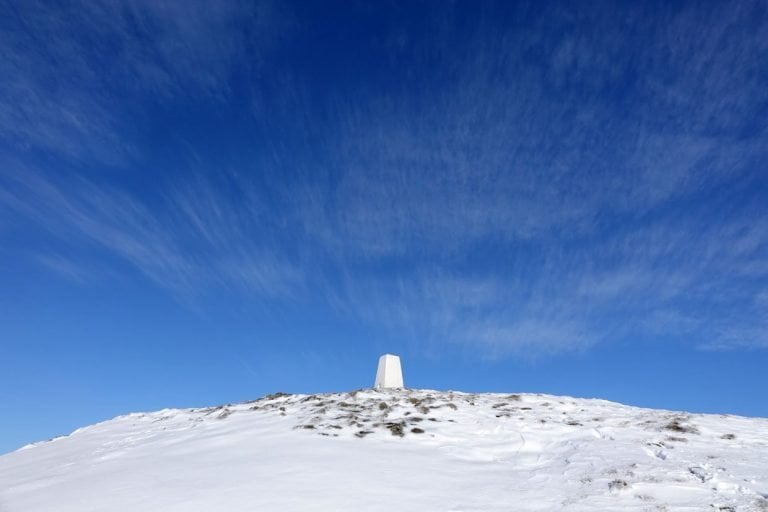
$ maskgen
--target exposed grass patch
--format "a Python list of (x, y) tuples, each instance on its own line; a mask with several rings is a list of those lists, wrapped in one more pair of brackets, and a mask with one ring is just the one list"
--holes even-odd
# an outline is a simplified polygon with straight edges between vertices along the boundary
[(608, 486), (609, 490), (614, 491), (620, 491), (625, 489), (629, 487), (629, 484), (624, 480), (620, 479), (616, 479), (610, 482), (609, 482)]
[(403, 437), (405, 435), (404, 428), (405, 426), (403, 422), (391, 422), (385, 424), (385, 427), (390, 430), (391, 434), (395, 436)]
[(270, 394), (265, 395), (264, 399), (267, 400), (274, 400), (280, 398), (291, 396), (291, 395), (292, 394), (279, 391), (278, 392)]
[(686, 421), (682, 418), (674, 418), (662, 428), (675, 432), (684, 433), (698, 434), (699, 432), (697, 428), (693, 426), (684, 424), (683, 421)]

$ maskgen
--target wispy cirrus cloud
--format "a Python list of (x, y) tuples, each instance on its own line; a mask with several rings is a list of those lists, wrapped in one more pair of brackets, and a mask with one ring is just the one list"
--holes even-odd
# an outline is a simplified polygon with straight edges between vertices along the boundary
[[(332, 53), (320, 73), (311, 58), (264, 63), (261, 58), (279, 37), (283, 54), (313, 55), (311, 46), (332, 37), (298, 21), (304, 34), (274, 35), (274, 10), (234, 2), (204, 8), (197, 4), (90, 4), (77, 13), (57, 9), (46, 18), (35, 3), (15, 11), (17, 20), (34, 20), (43, 43), (30, 30), (2, 31), (2, 43), (10, 55), (0, 66), (0, 131), (16, 153), (44, 149), (61, 156), (68, 163), (55, 171), (9, 157), (0, 173), (0, 205), (89, 254), (94, 248), (127, 263), (171, 293), (186, 300), (222, 289), (262, 300), (292, 300), (325, 304), (329, 309), (425, 347), (469, 347), (489, 357), (581, 350), (608, 341), (660, 339), (712, 348), (767, 346), (764, 297), (768, 286), (768, 211), (758, 197), (768, 150), (768, 132), (760, 122), (768, 108), (767, 67), (768, 18), (761, 3), (741, 2), (732, 7), (606, 6), (599, 10), (564, 4), (522, 7), (504, 20), (499, 5), (474, 17), (458, 39), (457, 9), (447, 6), (417, 30), (394, 24), (364, 50), (368, 79), (329, 80), (326, 76), (363, 64)], [(129, 168), (146, 178), (144, 146), (122, 119), (139, 90), (165, 108), (189, 98), (225, 103), (236, 100), (256, 107), (251, 119), (231, 130), (225, 119), (205, 132), (226, 131), (240, 157), (231, 158), (206, 138), (176, 138), (172, 167), (154, 177), (143, 195), (121, 181), (86, 176), (75, 167), (132, 156)], [(90, 51), (92, 42), (115, 49), (116, 60), (107, 62)]]
[[(469, 41), (455, 54), (444, 57), (456, 75), (435, 87), (433, 68), (417, 60), (410, 71), (415, 75), (400, 89), (339, 104), (340, 130), (333, 165), (340, 170), (338, 221), (352, 241), (373, 251), (400, 251), (425, 239), (443, 251), (442, 241), (452, 245), (483, 237), (528, 238), (591, 229), (602, 215), (626, 214), (643, 215), (670, 200), (680, 200), (748, 173), (768, 155), (768, 133), (753, 112), (731, 107), (736, 102), (764, 108), (768, 103), (764, 77), (757, 73), (751, 56), (761, 54), (768, 30), (766, 23), (723, 44), (717, 42), (751, 15), (745, 7), (725, 14), (715, 9), (702, 16), (700, 10), (683, 10), (667, 17), (635, 12), (625, 20), (593, 10), (583, 21), (570, 9), (561, 7), (534, 20), (532, 28), (509, 35), (481, 24), (483, 36)], [(452, 34), (438, 31), (434, 47), (448, 46)], [(532, 63), (525, 55), (526, 50), (548, 57)], [(695, 50), (688, 47), (706, 36), (715, 38)], [(628, 32), (648, 42), (635, 46)], [(691, 113), (671, 121), (668, 117), (677, 111)]]
[(768, 275), (764, 263), (768, 240), (763, 222), (755, 223), (753, 215), (742, 214), (716, 225), (690, 218), (675, 223), (655, 224), (612, 236), (594, 245), (568, 248), (550, 244), (536, 246), (534, 263), (512, 249), (507, 249), (508, 264), (477, 270), (472, 278), (459, 271), (434, 271), (428, 267), (395, 276), (360, 279), (359, 275), (346, 283), (344, 304), (349, 304), (352, 313), (420, 341), (427, 347), (470, 346), (489, 357), (528, 356), (588, 348), (597, 344), (620, 341), (681, 343), (706, 348), (765, 347), (768, 340), (765, 328), (765, 286)]
[(261, 63), (261, 58), (280, 36), (280, 19), (271, 3), (220, 2), (214, 5), (203, 2), (157, 2), (138, 0), (121, 3), (102, 1), (73, 3), (55, 6), (43, 1), (4, 4), (0, 39), (3, 55), (0, 68), (0, 135), (17, 150), (43, 149), (83, 161), (122, 165), (127, 158), (136, 158), (141, 150), (135, 145), (142, 134), (132, 128), (137, 123), (146, 123), (153, 107), (145, 101), (147, 95), (154, 97), (155, 105), (202, 96), (223, 97), (229, 94), (230, 75), (245, 64), (255, 70)]
[[(259, 219), (249, 217), (247, 213), (233, 210), (222, 196), (215, 196), (215, 184), (197, 181), (194, 196), (189, 189), (174, 190), (162, 203), (151, 207), (143, 200), (111, 186), (98, 185), (86, 179), (69, 176), (59, 183), (44, 176), (36, 169), (17, 163), (5, 162), (5, 174), (0, 175), (0, 204), (9, 210), (28, 219), (51, 235), (79, 248), (82, 254), (98, 250), (129, 264), (183, 301), (194, 304), (206, 289), (220, 287), (268, 298), (289, 298), (295, 294), (301, 283), (300, 272), (278, 250), (257, 237), (250, 222), (258, 223)], [(61, 259), (53, 255), (44, 255), (44, 266), (62, 268)], [(71, 257), (65, 269), (69, 275), (82, 277), (86, 272), (77, 273), (71, 269)], [(202, 193), (209, 194), (209, 202), (200, 201)], [(86, 268), (91, 255), (80, 263)]]

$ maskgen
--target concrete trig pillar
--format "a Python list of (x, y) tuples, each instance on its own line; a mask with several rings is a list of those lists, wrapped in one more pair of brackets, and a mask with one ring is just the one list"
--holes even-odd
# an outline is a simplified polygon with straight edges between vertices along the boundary
[(386, 354), (381, 356), (379, 360), (375, 383), (375, 389), (396, 388), (403, 388), (403, 379), (400, 358), (396, 355)]

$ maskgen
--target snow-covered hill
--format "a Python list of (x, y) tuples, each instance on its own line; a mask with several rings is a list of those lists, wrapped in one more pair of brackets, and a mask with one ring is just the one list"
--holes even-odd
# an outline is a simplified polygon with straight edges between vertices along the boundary
[(132, 414), (81, 429), (65, 437), (32, 445), (0, 457), (0, 512), (245, 511), (431, 511), (674, 510), (768, 511), (768, 420), (718, 415), (699, 415), (629, 407), (605, 401), (541, 395), (470, 394), (416, 390), (378, 392), (367, 390), (348, 393), (315, 395), (272, 395), (252, 402), (208, 408)]

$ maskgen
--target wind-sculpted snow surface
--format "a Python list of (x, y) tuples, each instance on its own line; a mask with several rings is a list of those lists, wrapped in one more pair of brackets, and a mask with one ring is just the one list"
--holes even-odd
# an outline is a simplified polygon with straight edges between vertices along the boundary
[(415, 390), (367, 391), (317, 395), (271, 395), (252, 402), (201, 409), (171, 410), (123, 416), (0, 457), (0, 512), (229, 511), (580, 511), (632, 510), (653, 511), (768, 511), (768, 420), (730, 416), (691, 414), (629, 407), (605, 401), (530, 394), (472, 394)]

